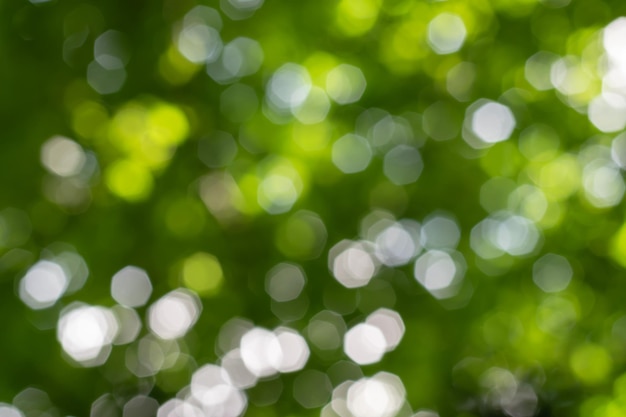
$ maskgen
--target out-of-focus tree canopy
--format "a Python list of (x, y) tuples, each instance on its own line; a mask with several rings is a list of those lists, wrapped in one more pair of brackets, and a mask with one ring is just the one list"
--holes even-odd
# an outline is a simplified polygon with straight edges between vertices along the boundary
[(2, 0), (0, 6), (0, 417), (239, 417), (315, 416), (330, 417), (558, 416), (611, 417), (626, 415), (626, 225), (624, 217), (626, 134), (626, 3), (615, 0), (219, 0)]

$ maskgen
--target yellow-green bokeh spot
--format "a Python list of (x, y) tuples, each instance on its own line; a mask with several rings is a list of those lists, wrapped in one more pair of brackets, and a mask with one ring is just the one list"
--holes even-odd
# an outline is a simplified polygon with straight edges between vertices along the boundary
[(577, 347), (572, 353), (570, 357), (570, 367), (574, 375), (582, 382), (588, 385), (595, 385), (605, 381), (611, 372), (613, 365), (612, 359), (606, 349), (599, 345), (589, 343), (585, 343)]
[(259, 176), (252, 172), (248, 172), (236, 181), (242, 197), (233, 201), (233, 206), (241, 213), (248, 215), (256, 215), (262, 210), (257, 201), (257, 192), (260, 182)]
[(336, 15), (336, 27), (347, 36), (359, 36), (365, 34), (373, 27), (377, 20), (381, 4), (379, 0), (341, 0), (337, 6)]
[(385, 0), (382, 5), (382, 10), (387, 14), (393, 16), (400, 16), (404, 15), (409, 12), (415, 1), (413, 0)]
[(516, 145), (510, 142), (503, 142), (493, 146), (483, 155), (480, 162), (482, 167), (490, 176), (494, 177), (498, 176), (513, 177), (517, 174), (523, 163), (523, 159)]
[(626, 374), (623, 374), (615, 380), (614, 385), (614, 393), (615, 397), (616, 397), (626, 404)]
[(153, 180), (151, 172), (148, 169), (132, 160), (123, 159), (115, 162), (107, 167), (105, 173), (105, 183), (111, 192), (121, 198), (132, 202), (144, 200), (150, 195), (153, 187)]
[(327, 120), (314, 124), (306, 125), (296, 122), (293, 123), (292, 132), (293, 141), (287, 142), (298, 145), (296, 151), (304, 157), (310, 158), (313, 156), (323, 154), (328, 151), (328, 145), (330, 141), (333, 130), (333, 125)]
[(181, 276), (183, 284), (188, 288), (196, 292), (202, 296), (210, 296), (218, 293), (222, 286), (224, 278), (222, 268), (218, 259), (213, 255), (203, 252), (197, 252), (184, 260), (182, 266)]
[(560, 139), (556, 131), (552, 128), (546, 125), (536, 124), (526, 129), (520, 134), (519, 141), (519, 151), (528, 159), (533, 161), (546, 162), (554, 158), (557, 154), (560, 143)]
[(608, 417), (607, 411), (608, 407), (611, 402), (611, 398), (604, 396), (593, 396), (582, 403), (579, 409), (579, 417)]
[(163, 168), (168, 164), (177, 146), (185, 140), (189, 132), (189, 122), (184, 112), (176, 106), (160, 101), (134, 101), (126, 104), (115, 113), (109, 125), (109, 137), (110, 145), (119, 152), (139, 162), (152, 170)]
[(313, 84), (321, 87), (325, 86), (328, 73), (334, 68), (341, 63), (336, 57), (328, 53), (320, 51), (317, 51), (308, 57), (303, 64), (305, 66), (311, 77)]
[(383, 32), (379, 48), (380, 59), (389, 69), (395, 73), (402, 74), (407, 74), (415, 72), (419, 67), (417, 63), (429, 54), (429, 50), (426, 44), (425, 38), (426, 28), (426, 22), (422, 20), (412, 21), (408, 20), (394, 26), (390, 26)]
[(559, 225), (563, 220), (565, 216), (565, 211), (561, 203), (549, 201), (545, 212), (542, 218), (538, 223), (543, 229), (547, 229), (555, 227)]
[(563, 154), (545, 164), (541, 165), (529, 165), (529, 175), (533, 180), (542, 190), (548, 199), (554, 201), (562, 201), (569, 197), (579, 189), (581, 177), (581, 167), (575, 155), (569, 154)]
[(121, 152), (129, 153), (133, 152), (137, 148), (141, 149), (143, 139), (146, 128), (146, 122), (147, 112), (143, 105), (135, 102), (131, 102), (126, 104), (117, 111), (113, 117), (109, 126), (109, 137), (112, 145)]
[(147, 121), (151, 129), (152, 134), (151, 139), (155, 144), (166, 147), (179, 145), (185, 140), (189, 132), (189, 123), (183, 111), (178, 107), (162, 102), (158, 102), (150, 109)]
[(626, 267), (626, 223), (620, 227), (617, 233), (613, 236), (610, 247), (610, 256), (623, 267)]
[(257, 202), (265, 211), (271, 214), (277, 214), (289, 211), (302, 194), (309, 181), (308, 169), (296, 159), (290, 159), (276, 156), (278, 157), (269, 157), (261, 163), (258, 170), (260, 180), (257, 191)]

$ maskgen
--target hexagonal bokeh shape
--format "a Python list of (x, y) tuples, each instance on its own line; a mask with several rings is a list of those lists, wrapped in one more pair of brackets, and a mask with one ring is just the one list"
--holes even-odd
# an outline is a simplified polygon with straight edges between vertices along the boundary
[(366, 323), (373, 325), (379, 328), (382, 332), (386, 342), (386, 351), (391, 351), (397, 347), (404, 335), (405, 331), (405, 326), (401, 316), (398, 312), (385, 308), (380, 308), (369, 315), (366, 320)]
[(196, 322), (202, 309), (202, 305), (197, 295), (190, 291), (180, 288), (166, 294), (149, 307), (148, 314), (148, 325), (151, 331), (157, 336), (163, 339), (168, 340), (180, 338), (186, 334)]
[(149, 277), (144, 270), (134, 266), (127, 266), (119, 271), (112, 277), (111, 286), (111, 296), (120, 304), (129, 307), (139, 307), (145, 305), (149, 298), (152, 292), (152, 285)]

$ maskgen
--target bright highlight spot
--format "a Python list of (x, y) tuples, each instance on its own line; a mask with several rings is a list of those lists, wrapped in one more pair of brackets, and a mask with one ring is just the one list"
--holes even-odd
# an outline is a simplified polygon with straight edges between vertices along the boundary
[(376, 237), (375, 242), (376, 246), (375, 253), (377, 258), (384, 264), (388, 266), (400, 266), (406, 264), (421, 251), (420, 236), (420, 227), (419, 223), (405, 220), (404, 221), (393, 223), (381, 231)]
[(76, 304), (70, 306), (61, 313), (57, 328), (57, 338), (65, 352), (74, 360), (85, 366), (97, 366), (103, 364), (106, 360), (110, 351), (110, 346), (118, 331), (118, 324), (115, 317), (111, 311), (103, 307)]
[(282, 353), (282, 357), (276, 369), (282, 373), (286, 373), (295, 372), (303, 369), (310, 355), (310, 350), (304, 338), (294, 330), (284, 327), (279, 327), (274, 332), (277, 336), (280, 347)]
[(269, 330), (258, 327), (255, 327), (244, 334), (241, 339), (240, 350), (241, 358), (249, 371), (258, 377), (264, 377), (272, 375), (278, 372), (278, 368), (282, 360), (283, 354), (280, 341), (275, 333)]
[(35, 310), (38, 310), (53, 306), (65, 292), (69, 283), (69, 279), (64, 270), (59, 264), (49, 261), (39, 261), (28, 270), (25, 276), (21, 279), (19, 287), (19, 295), (21, 299), (26, 305)]
[(174, 398), (165, 402), (158, 408), (156, 416), (159, 417), (204, 417), (205, 415), (201, 408), (197, 405), (189, 401)]
[(266, 90), (266, 99), (272, 108), (278, 111), (279, 113), (292, 112), (305, 102), (311, 90), (311, 79), (307, 69), (297, 64), (287, 63), (279, 68), (273, 75), (267, 85)]
[(619, 17), (605, 27), (603, 33), (603, 45), (605, 50), (612, 59), (622, 62), (626, 61), (626, 46), (623, 41), (626, 36), (626, 17)]
[(525, 76), (529, 83), (536, 89), (540, 91), (548, 90), (554, 88), (550, 77), (550, 73), (552, 65), (559, 57), (551, 52), (541, 51), (529, 57), (525, 64)]
[(405, 331), (405, 325), (399, 313), (395, 311), (385, 308), (380, 308), (369, 315), (366, 320), (366, 323), (374, 326), (380, 329), (386, 341), (386, 352), (392, 351), (397, 347), (404, 335)]
[(352, 288), (361, 287), (367, 285), (376, 272), (377, 267), (371, 254), (362, 243), (354, 242), (347, 240), (343, 240), (334, 246), (329, 252), (329, 268), (332, 272), (335, 278), (343, 285), (348, 288)]
[(78, 174), (85, 164), (86, 160), (85, 154), (81, 146), (72, 140), (61, 136), (54, 136), (46, 141), (42, 146), (40, 155), (43, 166), (50, 172), (61, 177), (69, 177)]
[(589, 119), (600, 131), (608, 133), (623, 130), (626, 126), (626, 99), (621, 95), (610, 93), (605, 93), (590, 101), (588, 109), (588, 115)]
[(344, 336), (344, 351), (348, 357), (358, 364), (363, 365), (372, 364), (380, 361), (387, 350), (387, 342), (384, 334), (380, 328), (372, 324), (366, 323), (361, 323), (348, 330)]
[(209, 364), (202, 367), (195, 371), (190, 384), (192, 397), (202, 406), (205, 415), (225, 417), (230, 416), (234, 417), (239, 415), (244, 411), (247, 404), (247, 400), (245, 396), (238, 388), (233, 385), (230, 377), (226, 370), (219, 366)]
[(231, 383), (236, 387), (242, 389), (253, 387), (257, 382), (257, 376), (250, 372), (241, 358), (240, 348), (236, 348), (228, 352), (220, 361), (221, 365), (227, 372), (231, 379)]
[(0, 417), (24, 417), (24, 415), (20, 410), (13, 406), (8, 404), (2, 403), (0, 403)]
[(370, 378), (362, 378), (351, 385), (348, 390), (346, 399), (347, 407), (354, 417), (390, 417), (395, 416), (402, 406), (406, 395), (406, 391), (400, 379), (395, 375), (385, 372), (380, 372)]
[(196, 322), (199, 316), (202, 306), (197, 296), (188, 290), (178, 289), (168, 293), (151, 305), (148, 311), (148, 326), (153, 333), (162, 339), (168, 340), (180, 338), (184, 336)]
[(177, 46), (181, 54), (191, 62), (196, 63), (212, 62), (218, 57), (222, 47), (222, 42), (218, 31), (212, 27), (202, 24), (194, 24), (183, 28), (178, 35)]
[(445, 12), (438, 15), (428, 24), (428, 43), (435, 53), (442, 55), (457, 52), (462, 46), (465, 40), (467, 33), (463, 20), (458, 15)]
[(516, 124), (514, 117), (511, 111), (508, 107), (496, 102), (489, 101), (483, 104), (472, 114), (471, 123), (472, 130), (480, 140), (488, 144), (491, 144), (503, 141), (509, 138)]

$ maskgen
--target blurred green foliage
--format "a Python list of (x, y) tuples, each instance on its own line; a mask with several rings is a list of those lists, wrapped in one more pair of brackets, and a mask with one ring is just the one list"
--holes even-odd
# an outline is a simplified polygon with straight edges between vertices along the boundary
[[(139, 393), (163, 403), (184, 393), (198, 367), (223, 361), (225, 325), (238, 316), (268, 330), (285, 325), (305, 337), (311, 353), (304, 369), (266, 377), (244, 390), (247, 416), (341, 415), (376, 416), (444, 416), (620, 416), (626, 414), (626, 312), (623, 301), (626, 254), (623, 171), (626, 162), (626, 45), (625, 2), (592, 0), (302, 0), (295, 2), (272, 0), (154, 0), (150, 1), (6, 0), (0, 3), (0, 108), (2, 136), (0, 147), (0, 314), (1, 320), (0, 417), (16, 416), (10, 402), (27, 417), (67, 415), (115, 416), (156, 415), (156, 406), (142, 396), (136, 410), (126, 404)], [(78, 302), (112, 311), (121, 329), (136, 308), (143, 329), (106, 351), (98, 364), (70, 355), (61, 324)], [(398, 312), (406, 329), (399, 345), (371, 364), (361, 363), (344, 349), (344, 334), (381, 307)], [(381, 372), (397, 375), (407, 393), (400, 406), (365, 412), (353, 403), (342, 415), (334, 402), (341, 383)], [(150, 317), (162, 296), (180, 288), (176, 296), (199, 300), (197, 320), (181, 337), (163, 337)], [(130, 264), (146, 272), (153, 287), (149, 302), (110, 310), (120, 300), (111, 293), (111, 277)], [(139, 372), (143, 342), (163, 355), (160, 366)], [(297, 281), (277, 275), (286, 262)], [(34, 274), (46, 259), (49, 275)], [(93, 322), (78, 332), (91, 335)]]

